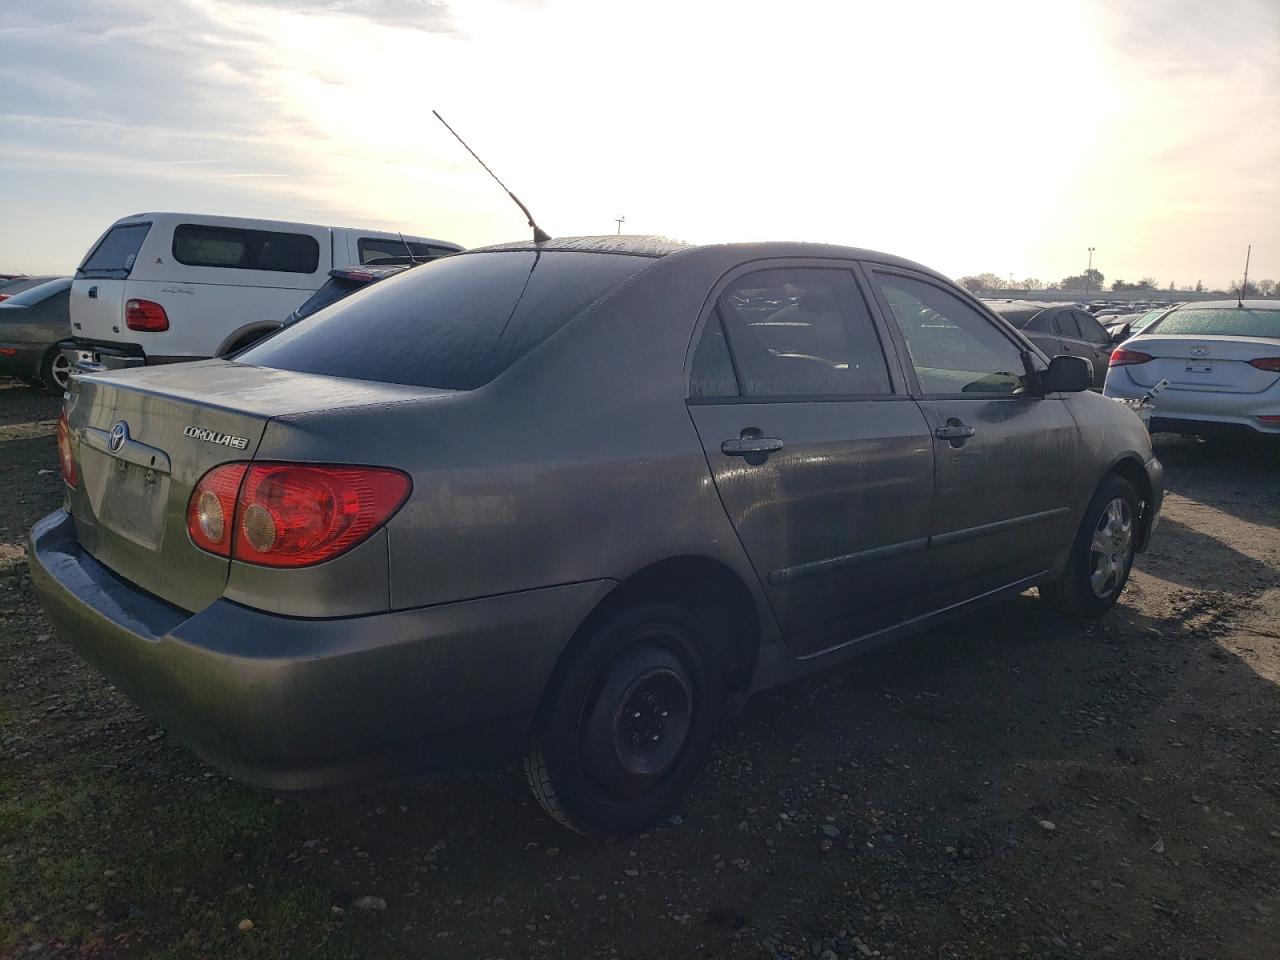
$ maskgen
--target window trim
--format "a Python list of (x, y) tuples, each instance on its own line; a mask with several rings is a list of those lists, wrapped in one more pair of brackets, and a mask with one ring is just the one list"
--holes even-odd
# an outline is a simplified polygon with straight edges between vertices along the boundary
[[(934, 277), (894, 265), (869, 261), (864, 264), (878, 308), (889, 329), (910, 385), (910, 396), (915, 401), (938, 400), (1024, 401), (1028, 399), (1041, 399), (1040, 381), (1031, 358), (1044, 356), (1037, 346), (1009, 323), (1003, 323), (978, 299), (962, 288), (940, 281)], [(883, 275), (896, 276), (927, 284), (956, 297), (970, 306), (1019, 351), (1028, 377), (1035, 390), (1021, 394), (961, 392), (947, 394), (923, 392), (902, 332), (890, 305), (885, 297), (878, 277)]]
[[(174, 225), (171, 237), (170, 252), (175, 262), (196, 269), (249, 271), (255, 273), (292, 275), (293, 276), (313, 276), (319, 272), (322, 266), (320, 254), (321, 250), (319, 240), (311, 234), (276, 230), (269, 230), (252, 227), (228, 226), (196, 222), (182, 222)], [(310, 240), (316, 246), (316, 264), (310, 271), (284, 270), (273, 270), (251, 266), (234, 266), (193, 262), (182, 259), (178, 253), (178, 231), (185, 227), (190, 227), (211, 230), (224, 230), (229, 232), (273, 234)]]
[[(733, 404), (898, 401), (911, 399), (908, 383), (902, 372), (896, 346), (859, 271), (859, 263), (854, 260), (805, 257), (775, 257), (738, 263), (725, 272), (712, 286), (695, 322), (686, 352), (684, 371), (684, 392), (686, 405)], [(849, 273), (856, 294), (862, 297), (884, 360), (889, 382), (890, 393), (859, 394), (785, 395), (752, 396), (745, 393), (731, 338), (726, 329), (725, 334), (739, 390), (738, 397), (695, 397), (691, 395), (693, 359), (709, 318), (717, 313), (719, 297), (737, 280), (748, 274), (765, 270), (788, 269), (830, 269)]]

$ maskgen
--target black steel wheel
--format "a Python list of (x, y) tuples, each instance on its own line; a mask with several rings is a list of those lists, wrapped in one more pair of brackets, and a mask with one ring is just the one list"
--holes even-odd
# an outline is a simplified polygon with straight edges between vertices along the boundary
[(672, 604), (647, 603), (617, 614), (593, 630), (570, 650), (548, 687), (524, 766), (534, 796), (553, 817), (572, 829), (593, 837), (637, 832), (669, 811), (704, 763), (716, 733), (722, 705), (721, 682), (705, 644), (705, 632), (695, 615)]

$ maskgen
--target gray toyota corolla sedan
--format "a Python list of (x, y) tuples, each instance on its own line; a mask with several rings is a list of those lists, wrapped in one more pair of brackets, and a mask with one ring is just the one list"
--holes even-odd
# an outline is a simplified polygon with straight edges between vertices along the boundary
[(229, 360), (74, 377), (58, 432), (66, 505), (32, 530), (29, 557), (36, 589), (63, 636), (204, 759), (246, 782), (292, 790), (413, 770), (499, 767), (522, 757), (534, 794), (552, 816), (589, 835), (636, 831), (669, 810), (705, 760), (722, 718), (748, 695), (1033, 586), (1064, 611), (1097, 616), (1114, 604), (1159, 515), (1163, 474), (1141, 422), (1127, 407), (1089, 392), (1088, 363), (1075, 357), (1048, 358), (961, 288), (924, 266), (866, 250), (792, 243), (689, 247), (657, 239), (609, 237), (505, 245), (452, 256), (374, 285)]

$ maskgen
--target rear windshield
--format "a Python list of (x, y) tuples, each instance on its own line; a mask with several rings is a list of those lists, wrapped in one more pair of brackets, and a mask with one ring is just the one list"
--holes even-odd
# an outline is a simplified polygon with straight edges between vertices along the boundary
[(149, 222), (114, 226), (84, 260), (77, 271), (77, 276), (97, 278), (120, 279), (128, 277), (144, 239), (152, 226)]
[(305, 318), (334, 303), (344, 298), (355, 291), (367, 285), (367, 281), (359, 281), (343, 278), (331, 278), (296, 310), (297, 319)]
[(13, 295), (3, 302), (15, 306), (32, 306), (40, 303), (50, 297), (67, 290), (72, 282), (69, 277), (47, 281)]
[(1280, 338), (1280, 309), (1227, 308), (1199, 308), (1174, 311), (1146, 331), (1152, 334), (1212, 335)]
[(473, 389), (486, 383), (544, 341), (602, 295), (653, 263), (653, 259), (628, 255), (567, 252), (504, 252), (451, 256), (393, 277), (315, 314), (237, 357), (238, 362), (308, 373), (447, 389)]

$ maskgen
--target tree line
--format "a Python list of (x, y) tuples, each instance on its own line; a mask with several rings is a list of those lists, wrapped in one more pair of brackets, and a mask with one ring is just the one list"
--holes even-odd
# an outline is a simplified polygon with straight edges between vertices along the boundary
[[(1234, 296), (1240, 292), (1240, 281), (1233, 282), (1225, 291), (1207, 291), (1202, 282), (1198, 280), (1193, 288), (1179, 288), (1172, 281), (1163, 289), (1154, 277), (1145, 277), (1133, 282), (1117, 278), (1107, 285), (1105, 275), (1095, 268), (1080, 274), (1066, 277), (1056, 282), (1043, 282), (1037, 278), (1029, 278), (1019, 281), (989, 273), (961, 277), (958, 282), (971, 292), (979, 294), (1000, 291), (1041, 291), (1048, 290), (1112, 292), (1177, 292), (1181, 290), (1198, 293), (1217, 292)], [(1280, 293), (1280, 284), (1270, 278), (1257, 281), (1247, 281), (1243, 297), (1269, 297)]]

